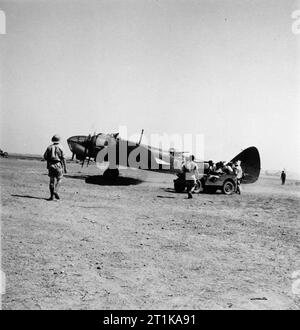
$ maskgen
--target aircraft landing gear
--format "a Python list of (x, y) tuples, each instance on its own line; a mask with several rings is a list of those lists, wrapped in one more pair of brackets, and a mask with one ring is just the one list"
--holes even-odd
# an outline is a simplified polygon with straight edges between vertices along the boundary
[(116, 167), (116, 169), (111, 169), (109, 168), (104, 171), (103, 176), (105, 179), (114, 180), (119, 176), (119, 171)]

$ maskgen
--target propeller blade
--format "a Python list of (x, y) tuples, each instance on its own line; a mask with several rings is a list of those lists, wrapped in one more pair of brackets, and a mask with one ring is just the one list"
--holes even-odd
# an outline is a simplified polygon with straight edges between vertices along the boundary
[(85, 150), (83, 159), (81, 165), (82, 168), (84, 165), (85, 160), (86, 156), (86, 150)]
[(85, 160), (88, 152), (90, 139), (91, 139), (91, 136), (90, 133), (85, 142), (85, 148), (82, 162), (81, 167), (85, 166), (84, 165)]
[(142, 129), (139, 142), (138, 143), (139, 146), (141, 143), (144, 131), (144, 129)]

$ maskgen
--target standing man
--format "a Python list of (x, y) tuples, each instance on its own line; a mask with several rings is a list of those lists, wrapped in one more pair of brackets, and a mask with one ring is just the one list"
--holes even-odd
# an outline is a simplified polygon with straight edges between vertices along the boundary
[(237, 185), (236, 192), (239, 194), (241, 194), (241, 191), (240, 186), (243, 175), (243, 171), (240, 165), (240, 161), (236, 161), (234, 164), (234, 169), (236, 176), (237, 181)]
[(52, 140), (53, 144), (49, 145), (44, 154), (44, 158), (47, 162), (48, 175), (50, 178), (50, 182), (49, 186), (50, 192), (50, 198), (47, 200), (54, 200), (54, 196), (56, 199), (60, 199), (58, 193), (61, 181), (63, 176), (63, 172), (67, 174), (64, 152), (62, 147), (59, 143), (61, 138), (57, 135), (53, 135)]
[(213, 161), (211, 160), (209, 160), (208, 163), (208, 167), (206, 171), (207, 171), (207, 174), (210, 174), (216, 171), (216, 167)]
[(284, 170), (281, 172), (281, 177), (282, 185), (286, 184), (285, 183), (286, 178), (286, 174)]
[[(188, 196), (188, 200), (192, 198), (192, 193), (196, 185), (196, 181), (199, 174), (198, 171), (198, 166), (194, 161), (195, 158), (194, 155), (192, 155), (188, 158), (190, 159), (184, 163), (182, 169), (185, 174), (185, 178)], [(196, 176), (197, 174), (197, 178)]]

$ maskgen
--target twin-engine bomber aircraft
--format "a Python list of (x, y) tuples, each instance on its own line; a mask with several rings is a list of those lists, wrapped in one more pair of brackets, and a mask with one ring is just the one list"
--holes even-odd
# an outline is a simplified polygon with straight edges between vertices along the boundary
[[(119, 133), (111, 134), (106, 134), (102, 133), (86, 136), (73, 136), (67, 139), (68, 145), (74, 157), (82, 162), (82, 167), (87, 159), (87, 166), (92, 158), (97, 162), (109, 162), (108, 168), (104, 171), (103, 176), (112, 179), (118, 177), (119, 173), (118, 166), (122, 166), (127, 167), (152, 171), (177, 174), (181, 172), (181, 165), (185, 158), (183, 152), (172, 149), (165, 151), (159, 148), (155, 148), (150, 146), (141, 144), (143, 130), (139, 143), (136, 143), (119, 138)], [(244, 175), (242, 183), (253, 183), (258, 179), (260, 172), (260, 158), (259, 153), (256, 147), (252, 146), (244, 150), (234, 157), (230, 162), (240, 161)], [(208, 161), (197, 162), (204, 171), (208, 166)]]

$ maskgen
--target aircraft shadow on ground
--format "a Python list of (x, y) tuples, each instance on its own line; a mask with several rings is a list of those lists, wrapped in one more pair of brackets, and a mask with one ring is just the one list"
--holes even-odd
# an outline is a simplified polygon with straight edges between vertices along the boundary
[(86, 175), (74, 175), (64, 174), (64, 178), (65, 178), (69, 179), (67, 178), (74, 179), (85, 180), (90, 176)]
[[(174, 193), (179, 194), (181, 193), (176, 192), (174, 188), (161, 188), (161, 190), (162, 190), (169, 193)], [(184, 192), (185, 194), (187, 193), (185, 192)]]
[(82, 175), (83, 176), (77, 175), (65, 175), (64, 177), (68, 178), (85, 180), (86, 183), (91, 184), (106, 186), (120, 186), (137, 185), (142, 183), (144, 181), (139, 179), (130, 177), (126, 177), (120, 176), (115, 179), (111, 179), (107, 178), (102, 175), (96, 175), (92, 176)]
[(10, 196), (15, 197), (25, 198), (34, 199), (43, 200), (47, 200), (47, 198), (38, 197), (29, 195), (23, 195), (13, 194)]

